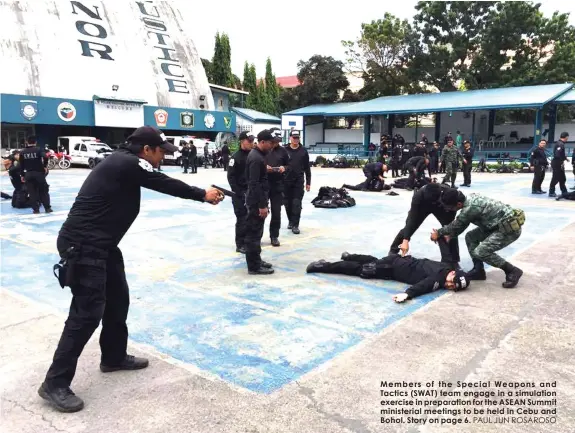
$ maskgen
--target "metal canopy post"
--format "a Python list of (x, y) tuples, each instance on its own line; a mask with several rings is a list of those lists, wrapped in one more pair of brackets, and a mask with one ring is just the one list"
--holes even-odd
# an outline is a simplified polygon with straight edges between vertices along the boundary
[(370, 142), (371, 128), (371, 116), (368, 116), (364, 117), (364, 128), (363, 133), (364, 131), (363, 140), (364, 149), (367, 153)]
[(440, 142), (441, 119), (441, 112), (436, 112), (435, 115), (435, 134), (434, 141)]
[(414, 143), (417, 144), (418, 142), (418, 114), (416, 114), (415, 127), (415, 134)]
[(472, 147), (474, 147), (476, 142), (475, 135), (476, 116), (476, 112), (474, 110), (472, 117), (472, 128), (471, 141)]
[(549, 124), (548, 139), (549, 143), (553, 143), (555, 140), (555, 132), (557, 117), (557, 105), (553, 104), (549, 106)]
[(534, 128), (534, 141), (532, 145), (537, 146), (541, 138), (541, 132), (542, 126), (543, 114), (541, 109), (537, 109), (536, 114), (536, 116)]

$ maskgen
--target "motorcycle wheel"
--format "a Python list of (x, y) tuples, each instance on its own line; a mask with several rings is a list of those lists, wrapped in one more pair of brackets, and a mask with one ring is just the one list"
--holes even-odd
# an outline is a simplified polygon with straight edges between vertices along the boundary
[(56, 166), (56, 161), (52, 158), (50, 158), (48, 162), (47, 167), (49, 170), (54, 169)]
[(65, 170), (69, 168), (71, 164), (69, 160), (65, 159), (61, 159), (58, 164), (59, 168)]

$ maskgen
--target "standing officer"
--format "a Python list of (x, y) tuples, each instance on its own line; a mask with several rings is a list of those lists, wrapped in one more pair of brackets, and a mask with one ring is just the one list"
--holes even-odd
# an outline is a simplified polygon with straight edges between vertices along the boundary
[(246, 164), (248, 156), (253, 147), (254, 137), (246, 132), (242, 132), (239, 137), (240, 147), (234, 154), (230, 160), (227, 175), (228, 182), (235, 195), (232, 199), (233, 208), (236, 217), (235, 234), (236, 252), (245, 254), (246, 219), (247, 211), (245, 202), (248, 186), (246, 176)]
[(467, 273), (470, 280), (486, 280), (484, 262), (505, 272), (506, 281), (501, 284), (503, 288), (514, 288), (524, 272), (520, 269), (514, 266), (495, 253), (508, 246), (520, 237), (525, 219), (524, 212), (501, 202), (478, 194), (471, 194), (468, 198), (456, 191), (444, 193), (441, 199), (443, 205), (447, 210), (456, 211), (461, 209), (459, 216), (450, 224), (432, 232), (431, 241), (438, 241), (441, 235), (449, 239), (462, 233), (471, 224), (475, 224), (476, 228), (466, 233), (465, 239), (474, 264), (473, 269)]
[(129, 306), (129, 290), (125, 274), (123, 257), (118, 245), (140, 212), (141, 187), (182, 198), (217, 204), (223, 199), (222, 193), (216, 189), (203, 190), (189, 185), (155, 170), (166, 152), (176, 152), (177, 147), (167, 142), (165, 135), (155, 128), (146, 126), (136, 129), (128, 139), (127, 147), (119, 149), (94, 168), (84, 182), (68, 215), (58, 235), (57, 247), (62, 259), (55, 269), (59, 269), (59, 282), (62, 287), (69, 286), (73, 295), (69, 315), (52, 362), (45, 379), (38, 391), (39, 395), (63, 412), (76, 412), (83, 408), (84, 402), (71, 391), (70, 385), (74, 377), (79, 356), (101, 321), (102, 329), (100, 337), (101, 357), (100, 370), (105, 373), (121, 370), (134, 370), (148, 367), (148, 360), (127, 355), (128, 330), (126, 323)]
[(471, 187), (471, 179), (472, 163), (474, 155), (474, 151), (471, 147), (470, 141), (466, 140), (463, 144), (464, 146), (462, 154), (464, 183), (460, 186)]
[(181, 151), (182, 163), (184, 170), (183, 174), (187, 174), (188, 172), (189, 167), (190, 163), (190, 151), (189, 144), (185, 143)]
[(280, 145), (282, 139), (281, 130), (278, 128), (273, 128), (269, 131), (274, 135), (273, 147), (266, 156), (266, 166), (268, 175), (269, 187), (269, 195), (271, 211), (270, 234), (271, 244), (275, 247), (280, 247), (279, 237), (279, 233), (281, 225), (281, 210), (283, 201), (284, 181), (284, 174), (289, 163), (289, 157), (286, 149)]
[(564, 163), (567, 159), (565, 149), (565, 145), (568, 140), (569, 134), (566, 132), (562, 132), (559, 140), (555, 145), (553, 151), (553, 157), (551, 162), (551, 166), (553, 171), (552, 177), (549, 189), (549, 197), (556, 197), (555, 189), (558, 182), (562, 193), (566, 195), (568, 191), (566, 185), (566, 177), (564, 167)]
[[(392, 243), (389, 254), (398, 254), (401, 249), (401, 253), (404, 257), (409, 251), (409, 244), (410, 240), (413, 235), (429, 215), (433, 214), (442, 226), (447, 225), (455, 219), (456, 215), (456, 211), (452, 210), (447, 210), (443, 207), (441, 199), (444, 194), (448, 191), (454, 191), (448, 194), (459, 194), (461, 203), (465, 200), (462, 193), (451, 189), (445, 185), (435, 183), (431, 183), (423, 187), (413, 194), (410, 210), (409, 210), (404, 228), (399, 231)], [(448, 242), (443, 238), (439, 239), (438, 244), (441, 255), (441, 262), (447, 263), (456, 264), (460, 261), (458, 238), (454, 236)]]
[(49, 186), (46, 181), (48, 159), (45, 154), (45, 151), (37, 145), (35, 136), (30, 136), (27, 141), (26, 147), (21, 151), (19, 161), (20, 173), (22, 178), (25, 182), (32, 206), (34, 214), (39, 214), (39, 208), (41, 202), (47, 214), (52, 212), (50, 204)]
[(422, 141), (417, 144), (416, 145), (413, 151), (413, 156), (415, 157), (420, 156), (424, 157), (427, 156), (427, 151), (425, 142)]
[(532, 194), (545, 194), (546, 192), (541, 190), (541, 186), (543, 181), (545, 177), (545, 172), (547, 168), (548, 164), (547, 156), (545, 150), (547, 144), (547, 140), (541, 139), (537, 148), (531, 153), (530, 160), (530, 170), (534, 172), (534, 176), (532, 184)]
[(455, 181), (457, 174), (457, 168), (458, 160), (461, 156), (458, 151), (454, 144), (452, 137), (447, 143), (442, 152), (439, 168), (444, 166), (446, 175), (441, 183), (447, 184), (451, 183), (451, 187), (455, 189)]
[(305, 176), (305, 190), (310, 192), (311, 177), (311, 173), (309, 161), (309, 155), (307, 151), (300, 143), (300, 132), (293, 130), (290, 135), (290, 144), (286, 148), (289, 157), (289, 161), (284, 182), (285, 189), (284, 194), (284, 203), (289, 223), (288, 227), (295, 235), (300, 233), (299, 225), (302, 207), (302, 201), (304, 194), (304, 174)]
[(430, 163), (429, 168), (430, 166), (430, 176), (431, 178), (431, 174), (435, 174), (438, 173), (439, 150), (439, 145), (435, 140), (432, 147), (429, 152)]
[(246, 197), (247, 214), (245, 244), (248, 273), (254, 275), (267, 275), (273, 273), (272, 265), (266, 262), (261, 259), (261, 241), (263, 234), (265, 220), (268, 214), (269, 184), (265, 159), (265, 155), (271, 150), (275, 138), (269, 130), (263, 130), (258, 134), (257, 139), (258, 142), (248, 155), (246, 165), (246, 174), (248, 186)]
[(409, 177), (407, 183), (407, 190), (413, 190), (418, 182), (423, 178), (425, 174), (425, 170), (429, 164), (429, 159), (423, 156), (414, 156), (406, 162), (405, 166), (409, 173)]
[(391, 159), (392, 176), (393, 178), (401, 176), (399, 174), (399, 172), (400, 164), (402, 152), (402, 145), (398, 143), (393, 147), (392, 152), (392, 161)]
[(413, 150), (410, 144), (404, 144), (402, 150), (401, 160), (400, 163), (402, 172), (402, 176), (408, 175), (408, 171), (405, 165), (409, 159), (413, 156)]
[(230, 151), (228, 146), (225, 142), (221, 149), (224, 172), (228, 170), (228, 166), (230, 159)]
[(194, 141), (190, 141), (189, 147), (190, 151), (189, 155), (189, 159), (191, 167), (191, 172), (192, 174), (197, 173), (197, 149), (193, 142)]

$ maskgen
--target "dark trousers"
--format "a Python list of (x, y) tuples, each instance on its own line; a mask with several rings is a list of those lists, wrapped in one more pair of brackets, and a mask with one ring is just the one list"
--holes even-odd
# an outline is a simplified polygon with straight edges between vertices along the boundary
[(190, 163), (191, 173), (197, 173), (197, 161), (198, 163), (197, 157), (191, 157), (189, 161)]
[(236, 218), (235, 231), (235, 239), (236, 247), (239, 248), (245, 246), (246, 228), (246, 224), (247, 210), (242, 196), (241, 198), (232, 197), (232, 203), (233, 207)]
[[(408, 226), (415, 232), (430, 214), (433, 214), (443, 227), (455, 220), (456, 212), (449, 212), (437, 207), (422, 207), (409, 210), (406, 222), (406, 226), (399, 231), (392, 243), (390, 250), (391, 255), (399, 253), (399, 246), (405, 237), (404, 232)], [(447, 263), (458, 263), (460, 260), (458, 237), (451, 238), (447, 243), (442, 236), (438, 241), (438, 245), (441, 253), (441, 261)]]
[(183, 158), (182, 160), (182, 164), (184, 171), (184, 173), (187, 173), (190, 165), (190, 161), (189, 158)]
[(436, 174), (438, 171), (438, 159), (437, 157), (433, 157), (431, 158), (430, 159), (429, 169), (430, 171), (430, 176), (431, 178), (431, 174)]
[(222, 158), (224, 171), (227, 171), (229, 163), (229, 155), (226, 155), (222, 156)]
[(263, 235), (265, 219), (259, 216), (259, 210), (257, 207), (248, 209), (246, 221), (246, 233), (245, 237), (246, 259), (248, 270), (254, 271), (260, 269), (262, 260), (261, 257), (261, 240)]
[(0, 193), (1, 197), (1, 198), (6, 199), (12, 199), (12, 196), (9, 195), (3, 192)]
[(414, 174), (413, 170), (409, 170), (409, 176), (407, 182), (407, 188), (412, 189), (414, 189), (417, 183), (424, 177), (424, 173), (419, 173), (415, 172)]
[[(101, 363), (111, 366), (119, 365), (126, 357), (128, 331), (126, 323), (129, 307), (129, 290), (125, 274), (122, 252), (117, 248), (107, 251), (82, 245), (82, 250), (71, 266), (74, 277), (71, 283), (72, 299), (68, 317), (51, 365), (45, 379), (48, 386), (54, 388), (70, 386), (75, 374), (78, 360), (85, 346), (102, 321), (102, 329), (99, 342), (101, 349)], [(59, 236), (57, 246), (61, 256), (71, 244)]]
[(394, 158), (391, 161), (392, 177), (399, 177), (399, 175), (400, 161)]
[(364, 264), (375, 263), (377, 264), (376, 278), (389, 280), (394, 278), (393, 271), (393, 265), (394, 261), (397, 257), (397, 255), (390, 255), (381, 259), (377, 259), (376, 257), (370, 255), (354, 254), (349, 254), (344, 260), (336, 262), (327, 263), (318, 271), (319, 273), (338, 274), (353, 276), (361, 276)]
[(402, 176), (404, 176), (408, 174), (408, 171), (404, 164), (406, 164), (408, 159), (402, 159), (400, 162), (401, 172)]
[(532, 184), (532, 192), (537, 192), (542, 191), (541, 187), (545, 177), (545, 173), (546, 167), (543, 165), (536, 165), (534, 168), (534, 176)]
[(471, 175), (472, 167), (472, 163), (470, 160), (470, 162), (463, 165), (463, 170), (464, 184), (466, 185), (470, 185), (471, 183)]
[(299, 227), (302, 207), (302, 201), (304, 194), (304, 183), (302, 179), (301, 181), (284, 182), (284, 205), (289, 223), (294, 227)]
[(560, 189), (563, 194), (568, 192), (566, 185), (566, 175), (561, 163), (557, 161), (552, 161), (552, 177), (549, 189), (549, 194), (555, 193), (555, 189), (558, 182), (559, 183)]
[(269, 195), (271, 212), (270, 227), (270, 238), (278, 238), (281, 225), (281, 210), (283, 202), (283, 195), (282, 188), (274, 185), (270, 183), (270, 188)]
[(50, 203), (49, 186), (46, 181), (46, 174), (43, 172), (27, 172), (25, 175), (26, 184), (31, 203), (35, 212), (39, 210), (40, 203), (43, 205), (45, 210), (50, 209)]

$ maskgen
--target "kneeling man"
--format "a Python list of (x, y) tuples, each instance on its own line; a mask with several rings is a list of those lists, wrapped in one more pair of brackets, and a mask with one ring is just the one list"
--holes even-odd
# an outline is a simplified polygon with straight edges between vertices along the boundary
[(335, 262), (328, 262), (322, 260), (308, 264), (307, 273), (321, 273), (342, 274), (346, 275), (397, 281), (411, 285), (404, 293), (393, 296), (393, 300), (399, 303), (437, 290), (441, 288), (457, 291), (465, 289), (469, 286), (469, 279), (463, 271), (455, 269), (454, 265), (425, 259), (419, 259), (409, 256), (403, 257), (397, 254), (391, 254), (381, 259), (368, 255), (351, 254), (344, 252), (341, 257), (341, 261)]

